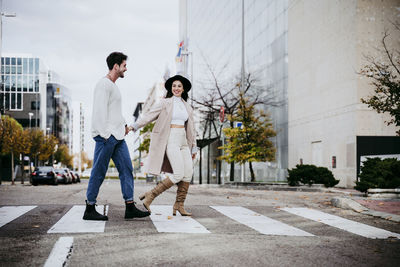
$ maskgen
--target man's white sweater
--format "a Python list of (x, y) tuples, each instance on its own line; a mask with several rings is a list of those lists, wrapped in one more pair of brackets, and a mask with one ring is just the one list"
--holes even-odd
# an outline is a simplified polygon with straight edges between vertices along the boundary
[(99, 135), (107, 140), (112, 134), (118, 141), (124, 139), (125, 133), (125, 128), (126, 122), (122, 115), (121, 100), (121, 95), (118, 87), (111, 80), (104, 76), (97, 84), (94, 91), (94, 95), (92, 119), (92, 137)]

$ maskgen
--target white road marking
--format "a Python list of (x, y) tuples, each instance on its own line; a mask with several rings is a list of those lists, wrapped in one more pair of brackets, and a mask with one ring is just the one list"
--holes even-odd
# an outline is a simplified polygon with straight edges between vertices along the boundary
[(44, 267), (55, 267), (60, 266), (60, 267), (64, 266), (65, 263), (72, 250), (73, 242), (73, 237), (60, 237), (54, 246), (49, 256), (44, 265)]
[[(47, 233), (77, 233), (100, 232), (104, 232), (106, 221), (91, 221), (83, 220), (84, 211), (86, 206), (84, 205), (75, 205), (54, 225), (49, 229)], [(104, 206), (100, 205), (96, 206), (96, 210), (103, 215)], [(108, 212), (108, 206), (106, 206), (106, 215)]]
[(37, 207), (38, 206), (6, 206), (0, 208), (0, 227), (1, 227), (8, 223), (12, 221), (31, 210)]
[(395, 233), (385, 230), (364, 224), (353, 221), (346, 219), (333, 215), (316, 210), (311, 209), (307, 208), (281, 208), (281, 210), (303, 217), (312, 220), (319, 222), (362, 236), (369, 238), (379, 239), (383, 239), (391, 237), (395, 237), (400, 238), (400, 234)]
[(304, 231), (281, 222), (262, 215), (255, 212), (246, 208), (241, 207), (237, 206), (209, 206), (212, 208), (234, 220), (247, 226), (261, 233), (261, 234), (270, 235), (298, 236), (314, 236), (314, 235)]
[(158, 232), (177, 233), (210, 233), (205, 227), (192, 218), (188, 216), (181, 216), (177, 211), (177, 216), (172, 216), (172, 206), (166, 205), (151, 205), (152, 212), (150, 217)]

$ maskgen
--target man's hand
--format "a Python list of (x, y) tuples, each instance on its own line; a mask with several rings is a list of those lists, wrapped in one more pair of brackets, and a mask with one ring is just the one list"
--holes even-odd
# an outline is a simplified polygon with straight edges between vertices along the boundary
[(192, 155), (192, 159), (195, 159), (197, 152), (193, 154)]
[(132, 127), (125, 126), (125, 136), (130, 132), (131, 128)]

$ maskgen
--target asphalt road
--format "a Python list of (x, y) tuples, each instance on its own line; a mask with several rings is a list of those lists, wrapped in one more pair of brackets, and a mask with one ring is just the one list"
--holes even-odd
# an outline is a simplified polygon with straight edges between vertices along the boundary
[[(375, 239), (362, 236), (325, 224), (319, 220), (312, 220), (281, 210), (287, 207), (304, 207), (396, 233), (400, 233), (400, 224), (333, 207), (330, 203), (330, 199), (338, 194), (331, 193), (316, 193), (230, 189), (195, 185), (190, 187), (186, 203), (187, 210), (193, 213), (193, 219), (210, 233), (172, 233), (160, 232), (152, 218), (124, 220), (124, 207), (118, 180), (106, 180), (101, 188), (98, 203), (108, 205), (109, 221), (105, 223), (104, 232), (92, 233), (48, 233), (49, 229), (62, 219), (75, 205), (84, 205), (87, 180), (83, 180), (81, 184), (50, 186), (11, 185), (7, 184), (0, 185), (0, 222), (2, 214), (1, 208), (12, 206), (36, 206), (29, 211), (0, 227), (0, 266), (44, 266), (60, 237), (73, 237), (72, 250), (67, 261), (67, 266), (247, 266), (400, 266), (400, 239), (394, 238)], [(256, 220), (265, 217), (296, 228), (313, 236), (300, 236), (264, 234), (218, 211), (209, 206), (238, 207), (250, 210), (254, 216), (255, 228), (264, 226)], [(154, 201), (153, 205), (173, 205), (176, 188), (174, 186)], [(140, 208), (139, 194), (155, 185), (140, 181), (135, 183), (135, 198)], [(273, 231), (275, 226), (270, 226), (269, 230)], [(168, 218), (171, 222), (177, 218)]]

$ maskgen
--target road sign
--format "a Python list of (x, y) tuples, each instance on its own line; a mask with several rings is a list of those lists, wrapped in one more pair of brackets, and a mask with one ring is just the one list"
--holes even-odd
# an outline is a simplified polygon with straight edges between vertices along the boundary
[(242, 126), (242, 122), (234, 122), (234, 128), (239, 128), (237, 127), (241, 128)]
[(224, 108), (225, 107), (221, 106), (219, 116), (220, 122), (223, 123), (224, 119)]

